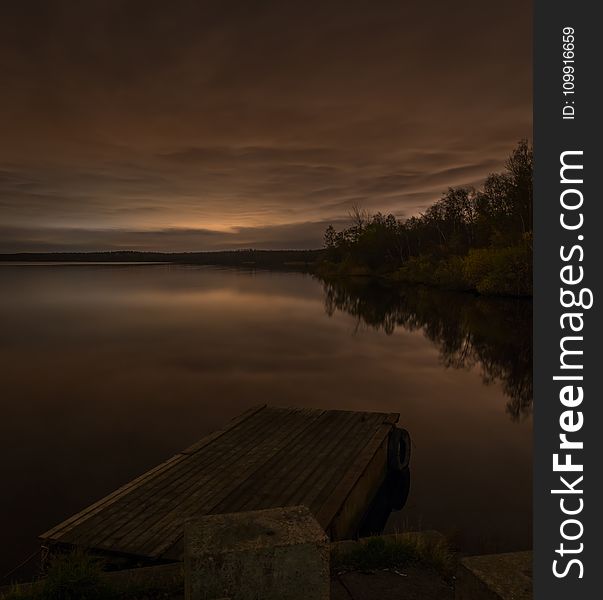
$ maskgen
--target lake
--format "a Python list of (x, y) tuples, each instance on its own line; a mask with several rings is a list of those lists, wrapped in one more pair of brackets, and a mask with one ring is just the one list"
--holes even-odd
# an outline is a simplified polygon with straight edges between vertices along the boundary
[(37, 535), (256, 404), (400, 412), (400, 425), (408, 429), (413, 441), (410, 488), (405, 507), (390, 514), (384, 529), (436, 529), (448, 534), (467, 553), (531, 549), (532, 424), (531, 303), (525, 300), (491, 299), (416, 287), (393, 291), (359, 282), (328, 284), (306, 274), (153, 264), (4, 265), (0, 266), (1, 365), (0, 475), (4, 490), (0, 498), (0, 521), (4, 539), (0, 550), (0, 575), (7, 572), (37, 549)]

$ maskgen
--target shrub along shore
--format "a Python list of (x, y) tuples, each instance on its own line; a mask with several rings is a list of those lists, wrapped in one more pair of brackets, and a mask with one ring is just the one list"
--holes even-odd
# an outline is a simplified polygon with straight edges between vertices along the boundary
[(475, 292), (485, 295), (528, 297), (532, 295), (531, 248), (526, 245), (519, 245), (510, 247), (496, 248), (472, 249), (464, 256), (456, 256), (438, 259), (428, 256), (412, 257), (396, 270), (372, 270), (362, 266), (346, 263), (334, 263), (326, 261), (317, 268), (317, 273), (322, 279), (329, 280), (351, 277), (359, 277), (375, 279), (389, 285), (400, 283), (420, 284), (439, 287), (451, 290)]

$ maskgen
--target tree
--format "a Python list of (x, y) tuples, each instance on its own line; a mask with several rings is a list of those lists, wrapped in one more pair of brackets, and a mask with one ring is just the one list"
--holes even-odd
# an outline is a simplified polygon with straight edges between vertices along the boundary
[(335, 246), (336, 236), (335, 228), (331, 225), (329, 225), (326, 230), (324, 236), (324, 245), (326, 249), (331, 249)]

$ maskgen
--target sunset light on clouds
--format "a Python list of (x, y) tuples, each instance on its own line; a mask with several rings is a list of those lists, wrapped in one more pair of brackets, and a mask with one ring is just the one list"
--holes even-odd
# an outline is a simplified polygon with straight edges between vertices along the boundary
[(107, 249), (210, 250), (229, 248), (310, 248), (320, 246), (326, 224), (342, 225), (352, 204), (405, 217), (422, 211), (452, 185), (479, 185), (487, 174), (500, 169), (517, 139), (531, 136), (530, 63), (524, 59), (530, 47), (530, 15), (516, 19), (524, 2), (516, 0), (498, 6), (496, 16), (486, 2), (438, 3), (444, 16), (432, 22), (433, 3), (384, 2), (279, 3), (181, 2), (169, 7), (163, 2), (87, 3), (39, 2), (35, 14), (27, 9), (32, 2), (5, 4), (0, 25), (0, 61), (7, 85), (0, 99), (3, 144), (0, 150), (1, 251), (103, 250)]

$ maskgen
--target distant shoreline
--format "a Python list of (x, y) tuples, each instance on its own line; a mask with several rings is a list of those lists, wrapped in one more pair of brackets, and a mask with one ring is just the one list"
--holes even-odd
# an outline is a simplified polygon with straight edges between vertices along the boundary
[[(361, 279), (376, 282), (389, 287), (412, 284), (483, 295), (478, 290), (469, 288), (460, 281), (437, 282), (431, 281), (420, 273), (410, 276), (402, 271), (391, 272), (375, 271), (365, 268), (347, 268), (343, 265), (334, 265), (328, 261), (326, 250), (249, 250), (240, 250), (172, 253), (164, 252), (114, 251), (108, 252), (8, 253), (0, 254), (0, 264), (31, 264), (79, 265), (83, 264), (98, 265), (161, 265), (220, 266), (243, 269), (257, 269), (291, 271), (311, 274), (324, 281), (349, 280)], [(493, 296), (520, 297), (531, 297), (531, 293), (502, 293), (496, 289), (484, 295)]]
[(279, 269), (283, 268), (307, 271), (316, 266), (324, 257), (324, 250), (257, 250), (247, 249), (239, 250), (200, 252), (151, 252), (129, 251), (89, 252), (62, 252), (40, 253), (36, 252), (8, 253), (0, 254), (0, 263), (90, 263), (169, 264), (204, 265)]

